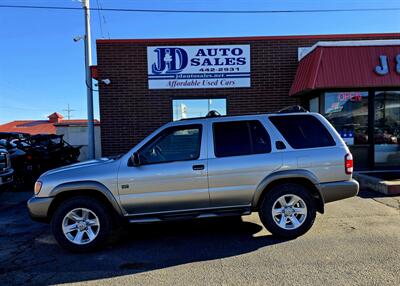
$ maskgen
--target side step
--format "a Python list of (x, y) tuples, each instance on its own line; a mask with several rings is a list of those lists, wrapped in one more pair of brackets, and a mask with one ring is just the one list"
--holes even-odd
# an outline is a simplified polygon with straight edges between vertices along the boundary
[(210, 210), (206, 212), (191, 212), (175, 213), (151, 215), (143, 215), (135, 217), (134, 216), (128, 217), (129, 223), (149, 223), (167, 221), (188, 220), (193, 219), (208, 218), (217, 217), (236, 216), (249, 215), (251, 212), (250, 208), (242, 208), (238, 209), (237, 208), (233, 209), (228, 209)]

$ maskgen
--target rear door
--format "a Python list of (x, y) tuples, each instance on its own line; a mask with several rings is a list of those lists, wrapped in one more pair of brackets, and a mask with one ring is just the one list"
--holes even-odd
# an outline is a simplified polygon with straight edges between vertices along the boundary
[(241, 120), (229, 118), (215, 120), (210, 120), (209, 133), (208, 164), (210, 202), (212, 207), (231, 207), (246, 206), (250, 205), (255, 191), (260, 182), (269, 174), (281, 166), (282, 158), (281, 153), (275, 151), (271, 143), (271, 137), (264, 124), (266, 123), (257, 119)]

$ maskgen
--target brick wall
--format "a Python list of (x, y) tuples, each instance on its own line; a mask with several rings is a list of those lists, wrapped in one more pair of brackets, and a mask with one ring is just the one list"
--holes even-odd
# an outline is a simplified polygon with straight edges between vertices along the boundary
[[(126, 152), (151, 132), (165, 123), (172, 120), (172, 98), (227, 98), (227, 113), (231, 115), (276, 111), (289, 105), (305, 103), (300, 99), (290, 98), (288, 94), (296, 72), (298, 47), (304, 47), (311, 46), (319, 41), (337, 40), (384, 39), (392, 39), (394, 35), (376, 35), (312, 36), (241, 38), (185, 40), (128, 40), (124, 41), (112, 40), (97, 41), (97, 53), (98, 75), (100, 79), (108, 78), (112, 83), (107, 86), (100, 83), (100, 106), (102, 151), (105, 156)], [(149, 90), (147, 78), (147, 46), (220, 45), (238, 44), (250, 44), (251, 52), (251, 88), (245, 88)]]

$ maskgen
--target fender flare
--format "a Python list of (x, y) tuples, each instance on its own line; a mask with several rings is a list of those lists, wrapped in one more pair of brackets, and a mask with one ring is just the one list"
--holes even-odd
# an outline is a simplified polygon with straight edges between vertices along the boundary
[(88, 190), (95, 191), (101, 193), (107, 200), (119, 215), (123, 216), (125, 213), (118, 203), (115, 197), (112, 193), (107, 187), (100, 183), (95, 181), (79, 181), (73, 182), (65, 183), (58, 185), (50, 192), (49, 197), (55, 197), (60, 194), (71, 191)]
[(324, 198), (320, 190), (319, 185), (319, 181), (317, 177), (311, 172), (307, 170), (299, 169), (294, 170), (288, 170), (278, 171), (270, 174), (263, 179), (257, 187), (252, 200), (252, 205), (254, 209), (257, 206), (261, 197), (263, 193), (268, 187), (272, 183), (278, 180), (286, 179), (290, 180), (291, 179), (305, 179), (312, 183), (317, 191), (320, 199), (320, 205), (319, 207), (322, 214), (324, 211)]

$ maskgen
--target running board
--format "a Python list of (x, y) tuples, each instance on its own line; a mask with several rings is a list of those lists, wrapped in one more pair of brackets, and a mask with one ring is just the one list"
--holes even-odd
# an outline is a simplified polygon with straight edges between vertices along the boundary
[(251, 212), (250, 208), (244, 208), (246, 209), (240, 208), (242, 209), (227, 209), (215, 210), (211, 212), (200, 212), (178, 213), (166, 214), (154, 215), (144, 216), (146, 215), (136, 217), (132, 216), (128, 218), (129, 223), (149, 223), (167, 221), (185, 220), (205, 218), (221, 217), (232, 216), (236, 216), (249, 215)]

